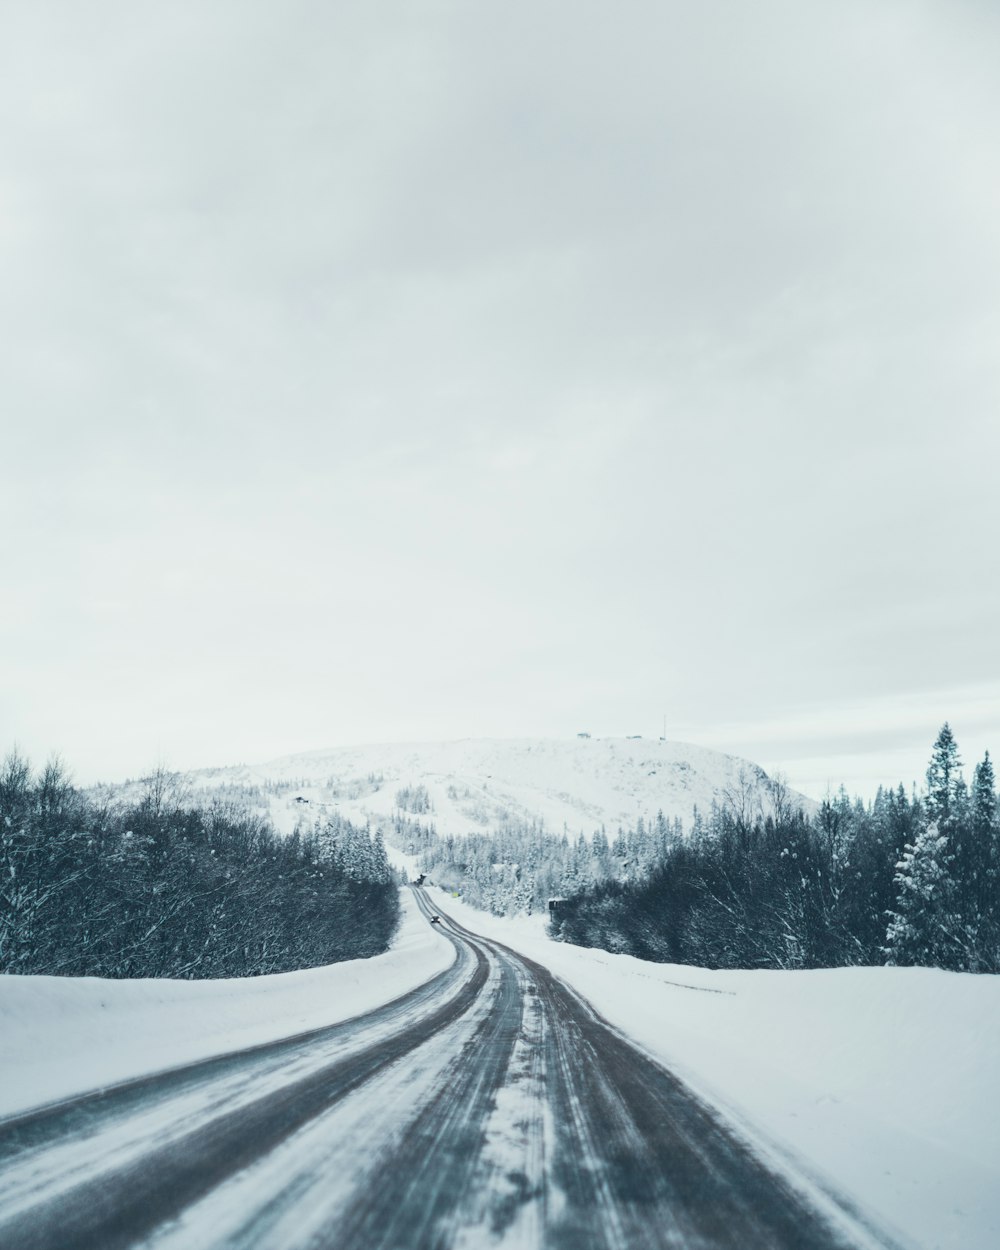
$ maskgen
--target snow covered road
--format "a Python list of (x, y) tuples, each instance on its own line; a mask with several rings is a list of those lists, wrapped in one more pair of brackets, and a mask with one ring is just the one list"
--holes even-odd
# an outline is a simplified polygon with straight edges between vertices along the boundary
[[(722, 1247), (817, 1250), (890, 1244), (833, 1201), (763, 1160), (712, 1109), (601, 1019), (565, 984), (525, 956), (448, 921), (444, 933), (458, 951), (454, 965), (394, 1002), (351, 1021), (158, 1074), (0, 1122), (0, 1243), (11, 1250), (104, 1250), (139, 1245), (165, 1250), (217, 1247), (436, 1250), (494, 1246), (591, 1248)], [(415, 890), (419, 905), (430, 916), (430, 903)]]

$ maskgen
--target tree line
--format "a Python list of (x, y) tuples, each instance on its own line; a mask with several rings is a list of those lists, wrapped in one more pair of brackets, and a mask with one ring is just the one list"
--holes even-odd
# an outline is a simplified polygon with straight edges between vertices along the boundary
[(658, 961), (696, 964), (713, 968), (809, 968), (869, 964), (925, 965), (972, 972), (1000, 972), (1000, 826), (994, 770), (989, 754), (975, 767), (971, 788), (964, 781), (957, 744), (947, 723), (936, 738), (923, 795), (908, 795), (903, 788), (879, 790), (873, 804), (850, 799), (843, 790), (810, 819), (775, 790), (772, 811), (765, 818), (745, 794), (715, 809), (688, 838), (674, 840), (653, 868), (637, 879), (611, 878), (576, 891), (555, 905), (550, 930), (565, 940)]
[(262, 816), (230, 802), (195, 802), (162, 770), (147, 781), (139, 798), (122, 801), (91, 796), (74, 787), (57, 761), (36, 774), (26, 760), (12, 752), (0, 767), (0, 972), (115, 977), (235, 977), (288, 971), (379, 953), (387, 947), (400, 919), (398, 893), (381, 837), (336, 818), (284, 838)]
[(618, 830), (610, 840), (603, 826), (590, 837), (551, 834), (536, 822), (509, 822), (490, 832), (475, 831), (463, 836), (439, 835), (434, 826), (410, 819), (399, 810), (387, 835), (398, 848), (417, 856), (422, 870), (439, 886), (457, 892), (472, 905), (499, 916), (546, 911), (551, 896), (570, 894), (592, 884), (631, 875), (642, 875), (660, 861), (683, 834), (679, 817), (669, 822), (661, 812), (649, 823), (640, 819), (634, 827)]

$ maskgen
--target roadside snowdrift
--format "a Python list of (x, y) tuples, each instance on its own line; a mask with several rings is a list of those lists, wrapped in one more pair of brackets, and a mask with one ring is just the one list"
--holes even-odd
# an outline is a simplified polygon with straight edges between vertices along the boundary
[(6, 1115), (113, 1083), (336, 1023), (373, 1009), (426, 982), (454, 961), (452, 944), (428, 927), (407, 889), (400, 893), (404, 917), (391, 949), (383, 955), (293, 973), (241, 979), (194, 981), (0, 976), (0, 1115)]
[[(842, 1193), (923, 1250), (993, 1250), (1000, 1242), (1000, 979), (917, 969), (842, 969), (811, 972), (712, 972), (687, 966), (661, 965), (550, 941), (543, 933), (544, 917), (497, 920), (434, 891), (442, 912), (542, 963), (583, 994), (606, 1018), (732, 1115), (749, 1137), (811, 1175), (819, 1186)], [(422, 920), (408, 891), (403, 891), (404, 922), (388, 954), (304, 972), (246, 980), (199, 982), (0, 977), (0, 1114), (9, 1114), (100, 1086), (343, 1020), (380, 1005), (424, 982), (452, 963), (453, 948)]]
[(659, 964), (551, 941), (544, 934), (544, 917), (495, 919), (435, 890), (441, 910), (469, 928), (500, 940), (555, 972), (588, 999), (599, 1012), (714, 1103), (725, 1107), (749, 1134), (809, 1170), (820, 1184), (842, 1193), (926, 1250), (993, 1250), (1000, 1243), (1000, 978), (920, 969), (861, 968), (795, 972), (712, 972), (695, 967)]

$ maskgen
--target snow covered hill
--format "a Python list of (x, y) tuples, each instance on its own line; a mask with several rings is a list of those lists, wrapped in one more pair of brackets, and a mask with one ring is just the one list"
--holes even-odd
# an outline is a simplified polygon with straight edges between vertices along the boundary
[[(333, 749), (291, 756), (263, 764), (203, 770), (188, 775), (185, 780), (196, 789), (214, 790), (229, 787), (250, 791), (280, 829), (291, 830), (300, 819), (335, 812), (354, 822), (389, 820), (399, 811), (443, 834), (461, 835), (514, 822), (540, 822), (549, 833), (590, 834), (603, 825), (610, 832), (655, 818), (658, 811), (690, 828), (694, 807), (707, 814), (713, 802), (724, 803), (730, 796), (752, 792), (752, 800), (770, 811), (766, 774), (754, 763), (690, 744), (669, 741), (581, 737), (567, 740), (506, 740), (472, 739), (440, 743), (373, 745)], [(792, 801), (812, 812), (817, 805), (803, 796), (791, 792)]]

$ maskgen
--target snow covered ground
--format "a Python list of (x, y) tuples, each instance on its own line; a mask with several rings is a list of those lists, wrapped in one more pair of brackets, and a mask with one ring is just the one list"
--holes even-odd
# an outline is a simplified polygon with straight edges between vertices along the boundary
[(714, 972), (686, 966), (656, 964), (552, 941), (544, 936), (544, 916), (496, 919), (432, 889), (441, 909), (469, 928), (503, 942), (552, 970), (587, 998), (610, 1021), (715, 1103), (724, 1106), (760, 1145), (805, 1167), (820, 1183), (852, 1199), (922, 1250), (996, 1250), (1000, 1235), (1000, 978), (924, 969), (861, 968), (797, 972)]
[[(993, 1250), (1000, 1242), (1000, 978), (915, 969), (846, 969), (810, 972), (719, 972), (643, 961), (553, 942), (543, 935), (544, 917), (494, 919), (439, 892), (429, 891), (440, 911), (546, 965), (591, 1001), (605, 1017), (730, 1114), (758, 1144), (869, 1211), (904, 1241), (925, 1250)], [(451, 965), (453, 948), (418, 917), (411, 897), (404, 891), (404, 922), (397, 940), (386, 955), (283, 976), (216, 982), (190, 982), (0, 977), (0, 1114), (6, 1114), (139, 1075), (340, 1021), (393, 999)]]
[(425, 924), (408, 891), (402, 891), (403, 919), (392, 948), (383, 955), (287, 974), (227, 980), (201, 981), (0, 976), (0, 1116), (142, 1075), (337, 1023), (382, 1005), (431, 979), (454, 962), (454, 947)]
[[(372, 745), (311, 752), (256, 765), (200, 770), (184, 778), (193, 788), (210, 790), (227, 786), (265, 789), (268, 813), (278, 828), (289, 832), (299, 820), (335, 812), (357, 823), (390, 821), (400, 808), (400, 795), (409, 818), (435, 826), (442, 835), (485, 831), (506, 823), (539, 821), (551, 833), (589, 836), (604, 824), (612, 837), (617, 828), (655, 819), (658, 811), (689, 826), (695, 804), (703, 813), (741, 787), (741, 777), (759, 783), (766, 775), (752, 762), (687, 743), (649, 739), (578, 738), (563, 740), (531, 739), (509, 740), (472, 739), (441, 743)], [(812, 800), (797, 796), (810, 812), (817, 806)], [(412, 802), (418, 788), (426, 793)]]

